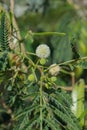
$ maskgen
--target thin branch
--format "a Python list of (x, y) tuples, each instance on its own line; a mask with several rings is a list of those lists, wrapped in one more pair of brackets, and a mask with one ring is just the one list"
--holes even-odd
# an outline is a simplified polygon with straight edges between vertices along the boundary
[(65, 65), (79, 61), (83, 60), (87, 60), (87, 56), (85, 57), (80, 58), (67, 61), (66, 61), (62, 63), (57, 64), (59, 65)]
[(14, 13), (14, 0), (10, 0), (10, 10), (13, 15)]
[(0, 103), (7, 112), (11, 117), (11, 120), (15, 119), (14, 118), (13, 112), (12, 111), (8, 105), (7, 105), (3, 99), (0, 99)]
[[(73, 87), (71, 86), (57, 86), (55, 87), (60, 88), (66, 91), (70, 91), (70, 93), (73, 89)], [(85, 91), (87, 92), (87, 84), (85, 87)]]
[(72, 86), (73, 88), (75, 84), (75, 73), (73, 72), (71, 72), (71, 76)]

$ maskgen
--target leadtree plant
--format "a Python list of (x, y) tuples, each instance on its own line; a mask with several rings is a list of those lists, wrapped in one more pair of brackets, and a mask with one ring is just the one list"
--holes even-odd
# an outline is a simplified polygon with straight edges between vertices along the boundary
[[(13, 40), (8, 37), (14, 36), (14, 31), (10, 33), (9, 28), (6, 23), (6, 17), (5, 13), (1, 13), (0, 35), (0, 114), (0, 124), (1, 122), (0, 129), (3, 130), (81, 130), (78, 119), (77, 119), (71, 111), (71, 107), (72, 103), (70, 95), (69, 95), (60, 87), (56, 83), (59, 73), (63, 73), (62, 68), (63, 67), (67, 65), (71, 67), (72, 68), (78, 65), (84, 66), (86, 61), (87, 57), (74, 59), (73, 60), (58, 64), (53, 64), (48, 66), (49, 57), (51, 53), (49, 46), (44, 43), (45, 44), (40, 44), (36, 49), (35, 53), (24, 51), (26, 52), (21, 52), (21, 47), (19, 52), (11, 48), (9, 44), (11, 42), (13, 42), (15, 37), (20, 47), (21, 41), (16, 37), (18, 36), (14, 37)], [(55, 35), (62, 36), (66, 35), (64, 33), (52, 32), (48, 32), (38, 33), (28, 32), (27, 36), (26, 34), (25, 40), (28, 36), (33, 42), (34, 36), (51, 35)], [(73, 52), (77, 53), (76, 52), (75, 48), (71, 47), (73, 48)], [(5, 119), (6, 115), (8, 119), (6, 121)]]

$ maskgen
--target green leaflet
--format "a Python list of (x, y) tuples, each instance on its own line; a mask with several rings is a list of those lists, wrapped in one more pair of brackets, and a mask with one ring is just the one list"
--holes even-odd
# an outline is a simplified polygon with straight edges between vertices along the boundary
[(5, 13), (2, 12), (1, 17), (0, 31), (0, 50), (1, 52), (6, 51), (10, 50), (9, 49), (8, 35), (8, 30), (7, 25), (6, 21), (7, 23), (6, 19), (7, 21)]
[(9, 48), (8, 35), (7, 22), (6, 24), (7, 20), (6, 22), (6, 17), (5, 13), (2, 12), (1, 14), (1, 18), (0, 31), (0, 70), (5, 71), (6, 68), (8, 63), (8, 54)]
[[(15, 130), (18, 128), (20, 128), (17, 130), (32, 130), (33, 129), (37, 130), (41, 130), (40, 127), (41, 122), (42, 124), (42, 130), (46, 130), (44, 129), (51, 130), (62, 130), (62, 128), (65, 128), (65, 130), (73, 130), (75, 127), (75, 130), (80, 130), (79, 124), (75, 117), (71, 111), (70, 108), (70, 106), (71, 100), (69, 104), (69, 102), (67, 102), (67, 98), (69, 98), (67, 94), (63, 91), (62, 90), (60, 91), (53, 88), (52, 89), (46, 90), (42, 90), (42, 108), (41, 108), (40, 103), (40, 93), (38, 93), (38, 98), (39, 98), (37, 101), (37, 96), (34, 97), (34, 100), (32, 100), (32, 104), (31, 105), (26, 108), (28, 109), (23, 109), (21, 113), (19, 113), (17, 117), (16, 117), (18, 121), (17, 120), (17, 124), (14, 129)], [(42, 110), (42, 113), (40, 113), (40, 107)], [(42, 123), (41, 120), (41, 116), (42, 118)], [(37, 91), (39, 91), (38, 89)], [(18, 125), (19, 127), (17, 127)], [(36, 94), (36, 91), (35, 92)]]
[[(72, 94), (73, 105), (72, 108), (73, 113), (75, 114), (77, 118), (80, 118), (82, 114), (84, 111), (84, 93), (85, 87), (84, 80), (81, 79), (79, 82), (79, 83), (76, 84), (73, 89)], [(80, 125), (83, 126), (84, 126), (84, 118), (83, 116), (80, 120)]]
[(85, 60), (81, 60), (83, 61), (78, 61), (76, 64), (77, 67), (80, 67), (84, 69), (87, 69), (87, 61)]

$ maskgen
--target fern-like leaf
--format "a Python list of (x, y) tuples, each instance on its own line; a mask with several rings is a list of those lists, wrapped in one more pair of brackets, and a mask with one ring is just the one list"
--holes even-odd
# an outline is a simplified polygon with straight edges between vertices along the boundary
[(8, 54), (9, 48), (8, 35), (7, 22), (6, 24), (7, 20), (6, 22), (6, 17), (5, 13), (2, 12), (1, 14), (1, 18), (0, 31), (0, 70), (5, 71), (6, 67), (7, 69), (8, 61)]
[(8, 51), (9, 49), (8, 35), (8, 31), (7, 26), (6, 16), (5, 13), (2, 13), (1, 18), (0, 32), (0, 49), (1, 53), (3, 51)]
[(78, 61), (75, 65), (76, 67), (80, 67), (84, 69), (87, 69), (87, 61), (85, 60), (80, 60), (82, 61)]
[[(62, 127), (65, 130), (71, 130), (75, 129), (76, 130), (80, 130), (80, 128), (77, 120), (71, 111), (70, 107), (71, 101), (71, 99), (69, 99), (69, 96), (63, 91), (62, 90), (60, 91), (53, 88), (48, 90), (44, 90), (43, 89), (43, 94), (42, 101), (43, 99), (42, 110), (42, 124), (43, 130), (62, 130)], [(20, 113), (19, 114), (17, 120), (18, 118), (19, 123), (17, 123), (19, 127), (16, 127), (20, 129), (17, 129), (19, 130), (34, 130), (32, 129), (39, 130), (40, 128), (40, 122), (41, 124), (40, 115), (40, 109), (41, 107), (39, 103), (40, 103), (40, 93), (38, 92), (38, 95), (33, 97), (32, 101), (31, 106), (29, 106)], [(16, 128), (15, 126), (14, 130), (17, 130)], [(67, 101), (67, 97), (69, 100), (70, 101)], [(38, 91), (38, 89), (36, 90)], [(36, 94), (36, 91), (35, 92)]]

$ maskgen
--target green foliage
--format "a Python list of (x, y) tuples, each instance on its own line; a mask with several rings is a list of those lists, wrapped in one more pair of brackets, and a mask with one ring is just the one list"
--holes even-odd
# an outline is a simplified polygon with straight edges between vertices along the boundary
[(84, 126), (84, 117), (82, 118), (79, 117), (81, 117), (81, 116), (84, 111), (84, 89), (85, 83), (84, 85), (84, 80), (80, 80), (77, 84), (76, 83), (72, 92), (73, 106), (72, 107), (73, 111), (76, 116), (77, 117), (80, 118), (80, 121), (80, 125), (83, 126)]
[[(80, 130), (79, 122), (78, 121), (71, 111), (71, 100), (68, 94), (65, 93), (62, 89), (58, 89), (54, 79), (53, 75), (49, 74), (50, 66), (49, 68), (43, 65), (41, 65), (40, 60), (40, 56), (39, 54), (39, 58), (34, 54), (30, 52), (26, 52), (22, 54), (22, 52), (13, 52), (10, 48), (10, 51), (9, 51), (7, 35), (7, 31), (3, 31), (5, 30), (7, 26), (3, 25), (2, 28), (2, 35), (6, 35), (7, 36), (1, 39), (5, 42), (4, 43), (3, 45), (1, 41), (1, 48), (3, 53), (5, 52), (9, 52), (10, 57), (12, 61), (8, 69), (6, 65), (6, 71), (4, 71), (3, 74), (1, 72), (1, 77), (4, 76), (5, 78), (2, 78), (2, 80), (1, 84), (3, 84), (1, 95), (2, 104), (2, 107), (7, 110), (7, 114), (9, 109), (13, 108), (12, 109), (10, 113), (9, 112), (11, 120), (15, 123), (13, 125), (12, 122), (10, 128), (8, 124), (8, 129), (19, 130), (30, 130), (34, 129), (39, 130), (37, 129), (44, 130), (49, 129), (54, 130), (58, 130), (56, 129), (63, 130), (61, 129), (70, 130), (76, 129), (74, 130)], [(33, 61), (30, 57), (30, 55), (34, 55), (37, 59), (34, 63)], [(2, 21), (4, 21), (4, 25), (5, 23), (5, 15), (2, 15)], [(5, 107), (3, 105), (3, 102), (5, 102), (6, 100), (6, 102), (5, 106), (9, 106), (11, 108)], [(42, 47), (40, 53), (43, 54), (43, 49)], [(50, 35), (51, 32), (49, 33), (46, 32), (47, 35)], [(45, 33), (40, 34), (44, 36)], [(4, 100), (2, 100), (3, 98), (7, 98)], [(6, 81), (4, 81), (4, 80), (6, 77)], [(3, 128), (3, 125), (0, 126)], [(54, 33), (51, 34), (55, 34), (55, 31)], [(6, 63), (5, 60), (4, 63)], [(25, 67), (25, 69), (22, 68)], [(53, 69), (52, 67), (51, 70)], [(26, 73), (25, 71), (26, 68)]]
[[(53, 130), (61, 130), (63, 128), (69, 130), (73, 129), (80, 130), (79, 125), (71, 111), (70, 112), (71, 101), (69, 96), (67, 96), (67, 94), (60, 89), (56, 89), (52, 88), (47, 90), (42, 90), (42, 95), (41, 94), (39, 90), (41, 88), (37, 88), (39, 89), (31, 94), (30, 95), (30, 96), (35, 95), (31, 102), (31, 106), (29, 106), (26, 108), (22, 110), (23, 111), (17, 114), (15, 118), (19, 121), (17, 126), (13, 129), (16, 130), (19, 128), (19, 130), (28, 130), (36, 129), (36, 130), (40, 129), (40, 125), (42, 125), (42, 129), (45, 130), (47, 128)], [(42, 101), (42, 106), (40, 106), (40, 96), (42, 96)], [(40, 110), (41, 108), (42, 113), (41, 115)], [(28, 98), (29, 100), (29, 97)], [(66, 100), (67, 99), (69, 100)]]
[[(72, 57), (72, 53), (69, 40), (67, 36), (66, 36), (61, 39), (57, 37), (53, 36), (55, 37), (52, 39), (52, 42), (54, 50), (53, 56), (54, 58), (53, 57), (53, 62), (57, 62), (56, 61), (59, 63), (63, 61), (66, 61), (71, 59)], [(68, 52), (67, 50), (68, 47)], [(56, 54), (57, 52), (57, 56)], [(58, 62), (57, 60), (58, 58)], [(61, 46), (62, 46), (62, 47), (61, 48)]]
[(8, 35), (8, 31), (7, 27), (8, 29), (7, 22), (6, 18), (5, 13), (2, 12), (1, 14), (1, 18), (0, 29), (0, 70), (5, 70), (7, 66), (8, 62), (8, 56), (9, 46), (8, 37), (9, 33)]
[(78, 66), (84, 69), (87, 69), (87, 60), (81, 60), (83, 61), (78, 61), (76, 65), (78, 68)]
[(9, 49), (8, 34), (9, 36), (8, 32), (7, 19), (5, 13), (2, 12), (1, 14), (1, 18), (0, 31), (0, 50), (1, 52), (6, 51), (10, 50)]

